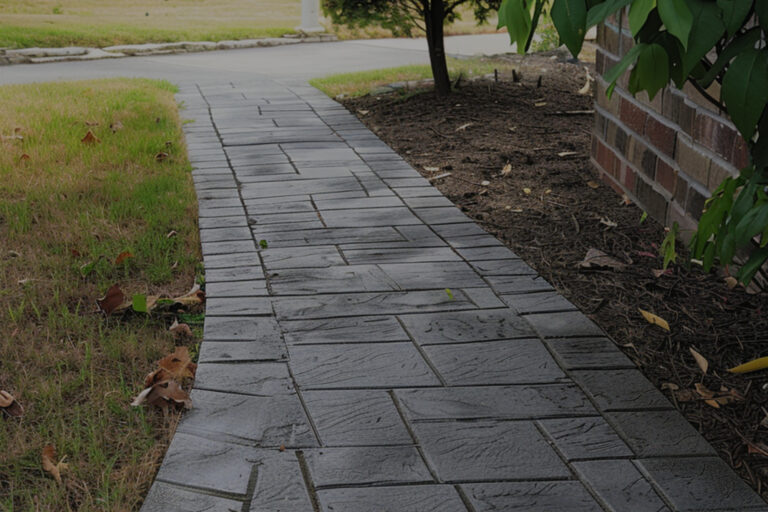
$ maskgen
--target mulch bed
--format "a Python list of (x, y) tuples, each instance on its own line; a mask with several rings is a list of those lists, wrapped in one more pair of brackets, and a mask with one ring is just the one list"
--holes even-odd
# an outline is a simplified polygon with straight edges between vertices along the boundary
[[(593, 97), (577, 93), (585, 83), (585, 65), (569, 64), (553, 57), (529, 56), (519, 61), (522, 77), (519, 82), (486, 80), (466, 83), (446, 99), (429, 92), (345, 99), (342, 103), (428, 179), (450, 171), (451, 175), (434, 181), (437, 187), (466, 213), (512, 249), (609, 334), (624, 351), (750, 485), (768, 499), (768, 425), (768, 381), (765, 371), (746, 375), (731, 375), (724, 370), (768, 353), (768, 293), (749, 294), (740, 287), (729, 289), (721, 275), (686, 267), (684, 254), (660, 277), (653, 273), (663, 268), (659, 247), (665, 235), (664, 227), (649, 218), (641, 223), (642, 210), (626, 201), (600, 181), (589, 160), (592, 115), (563, 113), (592, 109)], [(623, 270), (578, 268), (591, 247), (598, 249), (628, 265)], [(714, 408), (696, 388), (697, 384), (713, 391), (737, 392), (736, 401)], [(639, 308), (655, 313), (669, 322), (671, 333), (643, 320)], [(709, 371), (704, 375), (688, 349), (693, 348), (709, 361)], [(512, 167), (506, 175), (501, 172), (508, 163)]]

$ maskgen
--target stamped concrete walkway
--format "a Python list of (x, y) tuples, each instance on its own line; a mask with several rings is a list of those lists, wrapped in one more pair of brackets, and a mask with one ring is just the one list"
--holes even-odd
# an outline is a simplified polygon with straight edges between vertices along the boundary
[(264, 80), (184, 87), (178, 97), (185, 102), (186, 131), (198, 194), (208, 300), (205, 332), (191, 411), (185, 415), (143, 508), (144, 512), (203, 511), (273, 512), (644, 511), (767, 511), (768, 507), (726, 464), (599, 329), (502, 244), (471, 221), (345, 109), (305, 84), (286, 85)]

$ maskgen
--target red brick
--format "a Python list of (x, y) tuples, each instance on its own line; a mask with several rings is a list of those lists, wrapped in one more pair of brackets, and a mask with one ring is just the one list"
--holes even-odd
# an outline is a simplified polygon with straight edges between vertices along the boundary
[(627, 190), (635, 190), (636, 179), (637, 173), (628, 165), (624, 165), (622, 171), (621, 179), (621, 183), (625, 186)]
[(661, 222), (665, 222), (668, 203), (668, 200), (650, 184), (642, 179), (638, 179), (636, 185), (635, 194), (641, 207), (645, 209), (651, 217)]
[(625, 98), (621, 98), (620, 111), (619, 115), (621, 120), (633, 131), (641, 136), (644, 132), (647, 116), (646, 112), (629, 101)]
[(749, 165), (750, 159), (749, 150), (747, 144), (739, 133), (733, 144), (733, 149), (730, 160), (736, 168), (740, 170)]
[(674, 195), (676, 182), (677, 173), (676, 169), (669, 165), (663, 159), (658, 159), (657, 162), (656, 180), (662, 187)]
[(670, 157), (674, 157), (674, 153), (676, 137), (676, 131), (672, 128), (662, 123), (652, 116), (648, 116), (645, 127), (645, 133), (652, 145), (662, 153)]
[(696, 117), (694, 123), (694, 140), (698, 143), (726, 159), (730, 158), (732, 153), (735, 139), (738, 135), (731, 127), (720, 120), (710, 115), (699, 113)]
[(625, 191), (612, 177), (605, 173), (601, 173), (601, 177), (603, 182), (610, 186), (617, 194), (621, 195), (626, 193)]

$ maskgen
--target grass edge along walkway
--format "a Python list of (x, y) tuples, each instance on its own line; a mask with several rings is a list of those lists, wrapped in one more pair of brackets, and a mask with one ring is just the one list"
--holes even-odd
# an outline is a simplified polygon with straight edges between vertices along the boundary
[[(26, 410), (21, 418), (0, 417), (0, 509), (5, 511), (132, 510), (142, 501), (175, 425), (176, 415), (165, 416), (158, 410), (130, 407), (131, 399), (142, 389), (143, 379), (157, 360), (173, 350), (174, 342), (163, 322), (138, 314), (128, 318), (105, 318), (96, 312), (95, 300), (117, 282), (129, 297), (133, 293), (180, 295), (191, 287), (200, 258), (195, 195), (172, 84), (146, 80), (103, 80), (97, 81), (0, 87), (0, 344), (0, 388), (13, 394)], [(60, 485), (41, 468), (41, 450), (50, 443), (69, 466)], [(100, 142), (82, 142), (89, 129)], [(132, 255), (117, 263), (118, 256), (126, 251)]]

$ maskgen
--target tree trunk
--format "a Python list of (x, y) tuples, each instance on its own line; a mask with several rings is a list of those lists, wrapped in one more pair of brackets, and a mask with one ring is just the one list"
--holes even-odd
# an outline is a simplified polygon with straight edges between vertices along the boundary
[(444, 7), (444, 0), (430, 0), (430, 6), (425, 13), (425, 22), (430, 61), (436, 91), (438, 95), (445, 95), (449, 94), (451, 89), (446, 60), (444, 45), (444, 34), (443, 25), (445, 16)]

